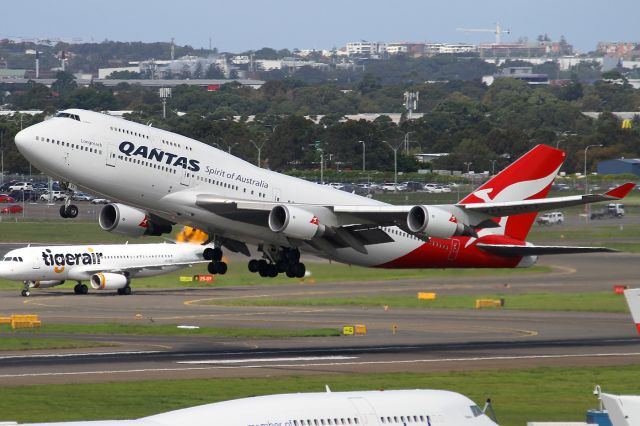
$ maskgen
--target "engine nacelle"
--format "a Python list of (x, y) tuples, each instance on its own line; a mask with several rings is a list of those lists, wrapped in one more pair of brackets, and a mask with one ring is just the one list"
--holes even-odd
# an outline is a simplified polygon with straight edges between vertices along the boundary
[(315, 214), (299, 207), (282, 205), (278, 205), (271, 210), (268, 220), (269, 227), (273, 232), (285, 234), (288, 237), (305, 240), (310, 240), (323, 234), (325, 230), (324, 225), (320, 224)]
[(157, 223), (150, 220), (147, 213), (141, 210), (126, 205), (115, 203), (104, 205), (99, 216), (99, 224), (103, 230), (117, 233), (133, 237), (145, 236), (159, 236), (163, 234), (172, 232), (172, 225)]
[(90, 276), (90, 283), (92, 288), (96, 290), (106, 290), (119, 289), (123, 288), (129, 284), (130, 282), (129, 278), (124, 275), (120, 274), (112, 273), (98, 273)]
[(474, 235), (473, 230), (458, 221), (456, 217), (449, 212), (433, 206), (418, 205), (411, 208), (407, 216), (407, 225), (409, 230), (413, 233), (423, 235), (427, 237), (447, 238), (454, 236), (470, 236)]
[(46, 280), (42, 281), (30, 281), (29, 283), (29, 287), (32, 288), (49, 288), (64, 284), (65, 280)]

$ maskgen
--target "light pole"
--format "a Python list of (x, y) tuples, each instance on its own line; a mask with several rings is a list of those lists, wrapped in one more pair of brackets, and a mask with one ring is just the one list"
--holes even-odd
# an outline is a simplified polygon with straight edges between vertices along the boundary
[(324, 153), (322, 149), (323, 148), (318, 148), (318, 150), (320, 153), (320, 168), (321, 178), (320, 182), (323, 186), (324, 184)]
[(362, 144), (362, 171), (365, 172), (366, 166), (365, 168), (366, 150), (366, 142), (361, 140), (362, 141), (357, 141)]
[(471, 162), (464, 162), (465, 166), (466, 164), (467, 170), (467, 175), (469, 175), (470, 171), (470, 165), (474, 164)]
[(407, 156), (409, 153), (409, 143), (410, 143), (409, 139), (409, 135), (412, 133), (415, 133), (412, 131), (408, 131), (410, 132), (406, 132), (404, 137), (405, 153)]
[(589, 145), (585, 148), (584, 155), (584, 166), (585, 186), (585, 194), (588, 194), (588, 185), (587, 164), (587, 155), (589, 148), (596, 147), (601, 147), (604, 145), (600, 144), (591, 144), (593, 145)]
[(491, 160), (490, 160), (492, 164), (492, 176), (495, 176), (495, 164), (497, 160), (495, 159)]
[(256, 147), (258, 155), (257, 159), (257, 163), (258, 167), (261, 167), (261, 151), (263, 147), (266, 143), (267, 142), (266, 140), (261, 143), (260, 145), (256, 144), (256, 142), (252, 140), (249, 141)]
[(402, 141), (396, 146), (391, 145), (390, 143), (385, 140), (381, 141), (386, 144), (393, 150), (394, 154), (394, 191), (397, 191), (397, 182), (398, 184), (397, 177), (397, 152), (401, 147), (403, 145), (404, 141)]
[(232, 148), (236, 146), (240, 142), (236, 142), (230, 145), (228, 145), (228, 153), (231, 154), (231, 152)]

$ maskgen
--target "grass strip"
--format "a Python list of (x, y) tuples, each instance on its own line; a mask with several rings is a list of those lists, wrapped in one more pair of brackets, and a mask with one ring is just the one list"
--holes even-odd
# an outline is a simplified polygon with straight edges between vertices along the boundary
[(60, 338), (38, 338), (26, 337), (4, 336), (0, 336), (0, 351), (32, 350), (53, 349), (64, 349), (87, 348), (113, 346), (113, 344), (83, 340), (79, 340)]
[(341, 334), (340, 330), (333, 328), (303, 329), (240, 328), (204, 327), (193, 329), (178, 328), (177, 325), (122, 324), (116, 323), (90, 324), (64, 324), (51, 323), (42, 325), (39, 329), (23, 329), (13, 333), (36, 334), (46, 334), (50, 333), (69, 334), (106, 335), (129, 335), (152, 336), (156, 335), (167, 336), (198, 336), (244, 338), (279, 338), (302, 337), (322, 337), (337, 336)]
[[(8, 386), (0, 386), (0, 411), (4, 421), (33, 422), (136, 418), (186, 407), (237, 398), (278, 393), (323, 392), (325, 383), (334, 391), (396, 389), (445, 389), (463, 393), (481, 405), (488, 396), (492, 399), (499, 424), (503, 426), (521, 426), (530, 421), (584, 421), (586, 409), (597, 408), (598, 403), (592, 392), (594, 384), (600, 384), (604, 392), (638, 394), (637, 383), (628, 377), (640, 377), (640, 364), (631, 366), (515, 369), (502, 369), (425, 374), (415, 373), (330, 375), (253, 378), (225, 378), (190, 380), (139, 381), (134, 382), (87, 384)], [(89, 404), (78, 404), (88, 395), (101, 395)], [(30, 401), (26, 410), (24, 401)]]
[(381, 306), (388, 306), (392, 308), (431, 309), (475, 309), (475, 299), (505, 299), (505, 306), (501, 308), (483, 308), (487, 309), (499, 309), (545, 311), (606, 312), (629, 312), (623, 296), (609, 292), (591, 292), (589, 293), (540, 293), (510, 294), (504, 293), (473, 295), (438, 295), (437, 300), (419, 300), (416, 295), (355, 296), (347, 298), (315, 298), (287, 299), (265, 298), (211, 300), (203, 303), (214, 305), (235, 306)]

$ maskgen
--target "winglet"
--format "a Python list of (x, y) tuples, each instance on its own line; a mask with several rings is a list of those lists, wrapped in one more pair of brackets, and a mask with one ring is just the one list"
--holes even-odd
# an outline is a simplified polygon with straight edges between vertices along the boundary
[(640, 288), (636, 288), (634, 289), (628, 289), (624, 291), (624, 295), (626, 299), (630, 311), (638, 333), (640, 336)]
[(626, 183), (611, 190), (605, 193), (606, 196), (618, 199), (621, 199), (627, 196), (629, 192), (633, 190), (635, 188), (636, 184), (629, 182)]

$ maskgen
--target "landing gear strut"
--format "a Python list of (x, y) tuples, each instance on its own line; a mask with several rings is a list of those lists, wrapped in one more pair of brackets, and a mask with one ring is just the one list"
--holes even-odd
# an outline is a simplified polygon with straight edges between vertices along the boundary
[(88, 286), (79, 282), (79, 283), (74, 286), (74, 294), (84, 295), (88, 294)]
[(204, 250), (203, 255), (204, 259), (211, 261), (207, 267), (209, 273), (216, 275), (223, 275), (227, 272), (228, 266), (222, 259), (223, 255), (222, 249), (219, 247), (215, 247), (213, 248), (209, 247)]
[(29, 281), (24, 281), (23, 286), (24, 286), (22, 291), (21, 293), (22, 297), (29, 297), (30, 295), (30, 289), (31, 287)]
[(287, 277), (292, 278), (303, 278), (306, 272), (306, 268), (304, 264), (299, 261), (300, 257), (300, 253), (298, 249), (284, 248), (279, 249), (271, 247), (271, 250), (263, 250), (265, 258), (259, 260), (255, 259), (250, 260), (248, 264), (248, 270), (253, 273), (257, 273), (263, 277), (275, 277), (280, 273), (286, 273)]

